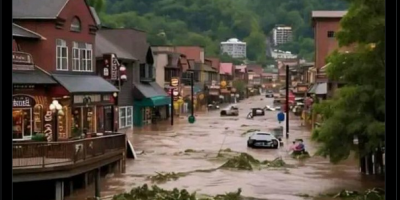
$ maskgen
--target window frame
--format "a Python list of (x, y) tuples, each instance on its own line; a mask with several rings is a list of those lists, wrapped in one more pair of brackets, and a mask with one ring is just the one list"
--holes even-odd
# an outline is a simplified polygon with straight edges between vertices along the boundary
[[(73, 57), (72, 55), (73, 64), (72, 71), (79, 72), (94, 72), (93, 65), (93, 45), (89, 43), (85, 43), (73, 42)], [(79, 58), (76, 58), (74, 52), (76, 49), (78, 52)], [(75, 62), (76, 61), (79, 60), (79, 64), (77, 67)], [(80, 47), (80, 43), (83, 46), (85, 47)]]
[(335, 31), (327, 31), (327, 37), (330, 38), (334, 38), (335, 36)]
[[(82, 25), (81, 20), (77, 17), (73, 17), (72, 21), (71, 19), (70, 30), (72, 32), (78, 32), (78, 33), (82, 31)], [(76, 24), (73, 22), (77, 22), (78, 23), (76, 27)]]
[[(121, 106), (123, 107), (119, 107), (119, 115), (118, 113), (119, 119), (119, 127), (120, 129), (127, 128), (131, 128), (133, 125), (133, 106)], [(122, 110), (126, 111), (123, 113), (126, 115), (122, 116)], [(130, 110), (130, 115), (128, 115), (128, 110)], [(124, 125), (121, 124), (123, 124), (122, 121), (124, 121)], [(130, 119), (129, 121), (127, 120)]]
[[(68, 55), (68, 44), (67, 46), (66, 40), (60, 39), (56, 39), (56, 70), (59, 71), (68, 71), (68, 60), (69, 62)], [(66, 53), (66, 54), (65, 58), (62, 54), (63, 49), (65, 49)], [(66, 62), (66, 68), (63, 68), (63, 62)], [(59, 59), (61, 59), (61, 63), (60, 61), (61, 66), (59, 66)], [(61, 56), (59, 58), (59, 52)]]

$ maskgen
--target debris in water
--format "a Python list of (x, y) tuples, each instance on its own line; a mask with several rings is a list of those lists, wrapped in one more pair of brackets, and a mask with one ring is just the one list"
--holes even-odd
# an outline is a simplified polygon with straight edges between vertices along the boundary
[(156, 171), (157, 175), (147, 177), (153, 182), (160, 183), (164, 183), (168, 181), (175, 180), (179, 179), (179, 178), (184, 176), (187, 174), (181, 173), (173, 173), (175, 172), (166, 173), (160, 172), (162, 173), (157, 172)]
[(307, 152), (294, 152), (291, 154), (292, 158), (300, 160), (306, 159), (311, 157), (309, 153)]
[(343, 190), (340, 192), (336, 194), (332, 194), (324, 195), (322, 196), (328, 196), (334, 198), (343, 199), (347, 199), (349, 198), (357, 200), (384, 200), (385, 198), (385, 191), (382, 189), (378, 188), (375, 188), (367, 190), (366, 191), (362, 193), (355, 191)]
[(149, 200), (153, 199), (164, 200), (218, 200), (238, 200), (242, 199), (241, 195), (241, 191), (240, 187), (236, 192), (231, 192), (213, 197), (209, 197), (197, 198), (195, 193), (190, 193), (184, 189), (180, 190), (176, 188), (172, 190), (166, 190), (159, 187), (155, 185), (150, 188), (146, 183), (145, 185), (134, 188), (128, 193), (123, 193), (113, 196), (112, 200)]
[(259, 165), (260, 163), (261, 162), (250, 155), (246, 153), (242, 153), (238, 156), (234, 156), (233, 158), (228, 159), (228, 161), (224, 163), (221, 167), (222, 168), (230, 169), (247, 170), (253, 170), (254, 165)]
[(191, 149), (187, 149), (183, 152), (186, 153), (195, 153), (204, 152), (204, 150), (197, 150)]

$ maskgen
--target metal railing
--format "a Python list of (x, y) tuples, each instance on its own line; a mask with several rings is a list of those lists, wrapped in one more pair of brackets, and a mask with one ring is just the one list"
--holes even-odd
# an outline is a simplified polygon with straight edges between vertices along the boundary
[(126, 149), (126, 135), (118, 133), (110, 135), (68, 141), (48, 142), (17, 142), (13, 143), (13, 168), (40, 168), (60, 166), (73, 164), (94, 158), (103, 156), (111, 153), (120, 151)]

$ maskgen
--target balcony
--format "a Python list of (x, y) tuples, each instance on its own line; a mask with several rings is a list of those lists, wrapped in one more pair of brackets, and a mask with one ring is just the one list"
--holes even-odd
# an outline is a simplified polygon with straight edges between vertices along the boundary
[[(117, 161), (123, 159), (123, 155), (126, 150), (126, 135), (118, 133), (109, 135), (68, 141), (50, 142), (17, 142), (13, 143), (13, 176), (21, 181), (44, 180), (43, 176), (46, 173), (52, 173), (53, 178), (77, 175), (78, 174), (94, 168), (100, 167)], [(35, 177), (23, 177), (28, 174), (28, 175), (34, 173)], [(55, 176), (53, 172), (57, 172)]]

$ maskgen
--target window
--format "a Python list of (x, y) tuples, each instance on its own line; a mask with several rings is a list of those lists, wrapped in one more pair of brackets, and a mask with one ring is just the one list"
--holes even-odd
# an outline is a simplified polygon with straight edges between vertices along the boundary
[(21, 109), (13, 109), (12, 115), (13, 119), (13, 139), (24, 139), (31, 138), (32, 134), (32, 109), (30, 108), (26, 108)]
[(81, 23), (79, 19), (80, 18), (74, 17), (72, 20), (70, 28), (71, 31), (76, 32), (80, 32), (81, 30)]
[(155, 71), (154, 67), (150, 65), (144, 64), (140, 64), (140, 77), (143, 78), (153, 78), (153, 74)]
[(132, 120), (133, 107), (120, 107), (119, 110), (119, 127), (122, 128), (132, 127), (133, 118)]
[(328, 39), (329, 38), (333, 38), (334, 36), (334, 31), (328, 31), (327, 34)]
[(56, 42), (56, 68), (57, 70), (66, 71), (68, 70), (68, 48), (65, 40), (57, 39)]
[(92, 54), (93, 49), (91, 44), (83, 43), (73, 42), (73, 55), (72, 59), (73, 63), (73, 71), (91, 72), (93, 71)]

